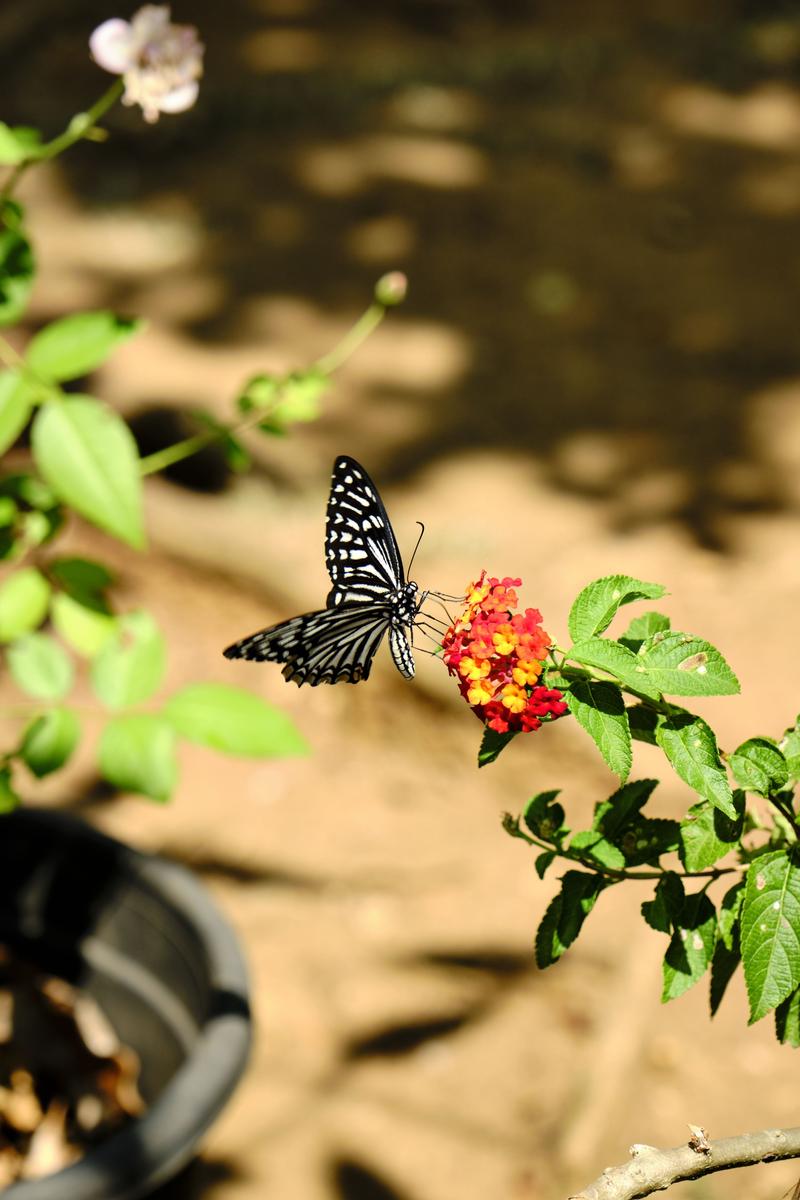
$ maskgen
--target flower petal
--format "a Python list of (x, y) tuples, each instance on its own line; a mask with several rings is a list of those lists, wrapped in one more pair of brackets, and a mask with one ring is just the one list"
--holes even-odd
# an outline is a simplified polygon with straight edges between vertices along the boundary
[(114, 74), (122, 74), (134, 64), (136, 56), (136, 40), (130, 23), (122, 19), (112, 18), (99, 25), (91, 35), (89, 42), (91, 55), (100, 67)]
[(185, 111), (192, 107), (196, 100), (199, 92), (199, 85), (197, 81), (192, 81), (172, 90), (161, 97), (158, 102), (158, 106), (161, 111), (167, 113), (176, 113)]

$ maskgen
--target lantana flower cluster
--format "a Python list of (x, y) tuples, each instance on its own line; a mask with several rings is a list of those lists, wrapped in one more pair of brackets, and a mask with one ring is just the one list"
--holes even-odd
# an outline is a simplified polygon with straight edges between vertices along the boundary
[(551, 638), (541, 626), (542, 617), (538, 610), (530, 608), (515, 614), (518, 603), (516, 588), (521, 586), (521, 579), (487, 577), (485, 570), (476, 582), (470, 584), (465, 595), (465, 608), (443, 638), (443, 658), (449, 672), (457, 678), (460, 692), (486, 726), (499, 733), (535, 731), (544, 721), (562, 716), (568, 711), (562, 693), (538, 684)]

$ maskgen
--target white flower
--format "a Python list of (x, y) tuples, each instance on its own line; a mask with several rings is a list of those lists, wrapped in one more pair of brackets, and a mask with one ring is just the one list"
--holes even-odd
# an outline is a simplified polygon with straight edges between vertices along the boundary
[(141, 105), (146, 122), (157, 122), (160, 112), (175, 113), (185, 111), (193, 105), (197, 97), (202, 69), (203, 44), (199, 41), (195, 27), (171, 24), (169, 6), (145, 5), (132, 18), (130, 22), (117, 18), (107, 20), (94, 31), (90, 39), (91, 54), (99, 66), (108, 71), (122, 76), (125, 84), (123, 103)]

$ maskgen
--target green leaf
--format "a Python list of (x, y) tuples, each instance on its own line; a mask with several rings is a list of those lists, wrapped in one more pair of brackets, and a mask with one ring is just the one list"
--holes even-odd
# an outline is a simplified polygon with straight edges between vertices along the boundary
[(784, 733), (779, 746), (786, 760), (789, 778), (792, 783), (800, 781), (800, 716), (795, 721), (794, 726), (788, 728)]
[(16, 570), (0, 587), (0, 642), (9, 642), (38, 627), (46, 616), (50, 594), (50, 587), (46, 580), (36, 568), (28, 567)]
[(737, 694), (740, 689), (738, 680), (719, 651), (703, 639), (678, 632), (669, 632), (656, 635), (652, 642), (643, 645), (637, 656), (648, 673), (648, 677), (661, 692), (672, 695), (703, 696)]
[(649, 863), (656, 864), (662, 855), (676, 850), (678, 846), (680, 828), (677, 821), (660, 818), (647, 818), (640, 815), (633, 819), (622, 835), (617, 841), (625, 856), (627, 866), (631, 867)]
[(778, 1041), (783, 1044), (787, 1043), (795, 1048), (800, 1047), (800, 988), (796, 988), (775, 1010), (775, 1028)]
[(27, 423), (37, 396), (37, 389), (25, 379), (19, 371), (11, 369), (0, 372), (0, 454), (5, 453), (15, 442)]
[(113, 576), (103, 565), (94, 561), (75, 557), (50, 560), (47, 568), (50, 575), (66, 593), (83, 606), (104, 614), (109, 614), (111, 610), (108, 601), (103, 593), (113, 582)]
[(741, 879), (728, 890), (723, 898), (718, 914), (718, 929), (719, 935), (728, 950), (734, 947), (734, 935), (738, 938), (738, 924), (745, 893), (745, 878)]
[(736, 814), (735, 818), (731, 818), (705, 800), (693, 805), (680, 825), (680, 841), (679, 854), (684, 867), (689, 871), (705, 870), (731, 851), (741, 839), (743, 827), (745, 804), (745, 794), (737, 789), (731, 797)]
[(605, 577), (593, 582), (581, 591), (573, 604), (568, 620), (569, 633), (574, 642), (593, 637), (606, 629), (621, 606), (639, 599), (657, 599), (665, 594), (664, 586), (644, 582), (622, 574)]
[(593, 828), (599, 831), (609, 840), (614, 841), (622, 835), (633, 819), (635, 819), (649, 799), (657, 784), (657, 780), (644, 779), (628, 783), (619, 788), (606, 800), (596, 804), (593, 819)]
[(782, 752), (770, 739), (757, 737), (746, 740), (730, 754), (729, 764), (738, 785), (747, 791), (756, 793), (766, 797), (780, 792), (789, 783), (789, 773), (786, 761)]
[(176, 735), (171, 725), (161, 717), (151, 714), (133, 714), (114, 718), (105, 727), (99, 745), (99, 764), (102, 776), (119, 789), (145, 795), (159, 801), (169, 800), (177, 782)]
[(254, 376), (248, 383), (238, 400), (239, 410), (247, 414), (264, 408), (264, 418), (258, 426), (263, 431), (274, 434), (283, 434), (291, 423), (314, 421), (320, 414), (320, 400), (330, 385), (330, 377), (314, 367), (306, 371), (294, 373), (280, 379), (273, 376), (262, 374)]
[(0, 814), (11, 812), (21, 804), (21, 799), (14, 789), (12, 783), (12, 777), (11, 768), (9, 765), (0, 768)]
[(8, 214), (11, 207), (7, 201), (5, 206), (0, 205), (0, 220), (6, 220), (6, 226), (0, 230), (0, 327), (16, 323), (25, 311), (35, 274), (35, 261), (31, 246), (20, 225), (10, 226), (8, 222)]
[(52, 322), (36, 334), (30, 341), (26, 356), (27, 365), (41, 378), (56, 381), (68, 381), (86, 375), (104, 362), (116, 347), (128, 339), (142, 327), (142, 321), (122, 318), (108, 311), (79, 312)]
[(657, 884), (653, 900), (642, 902), (641, 913), (647, 924), (656, 931), (668, 934), (677, 926), (685, 900), (685, 893), (682, 881), (678, 875), (671, 871), (665, 873)]
[(538, 855), (535, 861), (535, 869), (539, 878), (543, 880), (547, 871), (558, 856), (556, 851), (544, 851)]
[(705, 893), (701, 892), (686, 897), (663, 962), (663, 975), (662, 1004), (675, 999), (684, 993), (701, 978), (710, 964), (714, 951), (716, 935), (716, 914), (713, 904)]
[(542, 970), (556, 962), (577, 937), (587, 916), (591, 911), (599, 895), (606, 885), (601, 876), (580, 871), (568, 871), (563, 877), (561, 890), (549, 905), (537, 931), (535, 946), (536, 965)]
[(166, 666), (166, 652), (163, 638), (154, 620), (148, 612), (140, 611), (127, 614), (119, 619), (119, 631), (99, 652), (92, 663), (91, 680), (95, 692), (104, 705), (112, 709), (119, 709), (141, 703), (151, 697), (161, 684)]
[(575, 644), (567, 653), (570, 659), (589, 666), (597, 667), (611, 674), (636, 692), (658, 700), (660, 691), (649, 676), (641, 658), (620, 643), (601, 638), (592, 638)]
[(800, 983), (800, 869), (790, 855), (781, 850), (764, 855), (753, 861), (748, 871), (741, 917), (741, 948), (750, 1007), (750, 1024), (754, 1023), (787, 998)]
[(180, 735), (195, 743), (234, 755), (262, 758), (303, 755), (308, 753), (308, 745), (288, 716), (282, 711), (267, 704), (257, 695), (225, 684), (202, 683), (187, 686), (171, 696), (164, 707), (162, 715)]
[(661, 715), (652, 709), (642, 704), (627, 707), (628, 720), (632, 738), (638, 741), (657, 746), (656, 730), (662, 719)]
[(615, 684), (596, 681), (578, 681), (571, 684), (564, 696), (570, 710), (578, 722), (594, 741), (608, 766), (624, 781), (629, 774), (632, 762), (631, 742), (624, 702), (619, 688)]
[(657, 728), (656, 735), (658, 744), (662, 749), (679, 777), (701, 796), (732, 819), (736, 819), (737, 814), (728, 780), (720, 759), (715, 737), (710, 727), (700, 718), (687, 713), (677, 713), (664, 719)]
[(585, 859), (591, 860), (603, 867), (621, 871), (626, 865), (626, 860), (623, 852), (604, 838), (596, 831), (587, 830), (576, 833), (571, 840), (569, 850), (575, 852)]
[(496, 760), (499, 755), (516, 735), (515, 731), (504, 733), (498, 733), (486, 726), (483, 733), (478, 754), (478, 767), (482, 767)]
[(135, 441), (127, 425), (111, 408), (88, 396), (74, 396), (45, 404), (37, 414), (32, 427), (32, 450), (37, 466), (58, 497), (100, 528), (139, 550), (145, 546), (138, 453)]
[(54, 596), (51, 603), (51, 617), (56, 630), (64, 641), (74, 650), (81, 655), (92, 658), (96, 655), (107, 645), (118, 630), (118, 623), (114, 617), (86, 607), (64, 592)]
[(80, 724), (74, 712), (65, 708), (55, 708), (34, 719), (25, 731), (20, 750), (21, 757), (34, 775), (40, 778), (62, 767), (72, 755), (80, 736)]
[(31, 127), (21, 126), (11, 127), (0, 121), (0, 163), (4, 165), (15, 165), (29, 158), (37, 157), (41, 149), (41, 135), (39, 130)]
[(638, 644), (670, 629), (671, 621), (669, 617), (656, 611), (649, 611), (632, 619), (626, 630), (619, 639), (620, 642)]
[(73, 680), (73, 665), (63, 648), (48, 635), (36, 632), (24, 635), (9, 646), (7, 652), (7, 660), (10, 672), (17, 685), (27, 694), (37, 699), (50, 700), (59, 700), (69, 691)]
[(528, 801), (523, 811), (522, 820), (533, 835), (546, 841), (560, 841), (568, 831), (565, 827), (565, 812), (563, 806), (557, 802), (559, 790), (552, 790), (538, 793)]
[(716, 1015), (729, 983), (741, 961), (741, 956), (738, 941), (738, 927), (737, 925), (735, 942), (730, 948), (721, 940), (717, 940), (712, 958), (710, 982), (710, 1013), (712, 1017)]

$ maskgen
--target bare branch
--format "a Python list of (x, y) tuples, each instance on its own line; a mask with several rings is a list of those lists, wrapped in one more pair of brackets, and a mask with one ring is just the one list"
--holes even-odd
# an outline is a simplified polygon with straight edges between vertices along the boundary
[(743, 1167), (800, 1156), (800, 1127), (760, 1131), (718, 1140), (708, 1140), (698, 1127), (692, 1127), (692, 1137), (689, 1143), (668, 1150), (639, 1144), (630, 1147), (631, 1161), (605, 1170), (601, 1176), (582, 1191), (569, 1200), (636, 1200), (683, 1181), (694, 1179), (718, 1171)]

